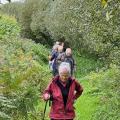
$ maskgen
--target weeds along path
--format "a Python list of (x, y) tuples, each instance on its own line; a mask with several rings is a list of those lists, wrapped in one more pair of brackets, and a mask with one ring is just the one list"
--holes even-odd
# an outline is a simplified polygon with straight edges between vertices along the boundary
[(96, 110), (98, 102), (99, 102), (99, 98), (95, 95), (93, 95), (91, 94), (92, 90), (92, 86), (88, 80), (81, 80), (80, 82), (84, 89), (82, 96), (77, 100), (75, 104), (76, 112), (76, 120), (91, 120), (92, 118), (92, 116)]
[(99, 101), (98, 95), (94, 94), (94, 89), (88, 77), (91, 71), (94, 71), (99, 68), (100, 69), (103, 65), (100, 61), (96, 61), (94, 58), (82, 56), (76, 55), (75, 57), (77, 64), (77, 71), (75, 76), (76, 78), (80, 83), (83, 87), (84, 90), (83, 93), (76, 102), (75, 105), (76, 119), (74, 120), (92, 120), (92, 116), (95, 112), (97, 108)]

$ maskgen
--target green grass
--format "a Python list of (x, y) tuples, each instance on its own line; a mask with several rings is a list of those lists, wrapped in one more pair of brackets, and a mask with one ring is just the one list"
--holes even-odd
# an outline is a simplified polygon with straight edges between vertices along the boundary
[(89, 56), (81, 56), (77, 54), (74, 55), (76, 63), (77, 71), (75, 74), (75, 77), (79, 78), (78, 79), (83, 77), (87, 75), (92, 71), (99, 71), (99, 68), (100, 70), (103, 66), (104, 65), (103, 62), (102, 62), (99, 60), (97, 60)]
[(91, 92), (93, 89), (93, 88), (90, 82), (87, 78), (87, 77), (91, 71), (98, 71), (103, 65), (103, 63), (101, 61), (93, 59), (93, 58), (87, 56), (83, 56), (75, 55), (75, 58), (77, 62), (77, 70), (76, 77), (79, 82), (80, 80), (80, 83), (83, 87), (84, 90), (82, 96), (77, 100), (75, 105), (76, 111), (75, 110), (76, 114), (76, 120), (92, 120), (92, 116), (96, 110), (98, 106), (99, 101), (99, 97), (96, 95), (92, 95)]
[[(43, 116), (45, 105), (46, 102), (44, 101), (40, 101), (37, 107), (36, 106), (36, 111), (41, 111), (42, 113), (42, 118)], [(47, 106), (45, 114), (45, 120), (49, 120), (49, 114), (50, 110), (49, 103), (47, 103)]]
[(88, 80), (85, 80), (80, 82), (84, 89), (82, 96), (77, 100), (75, 105), (76, 111), (76, 120), (90, 120), (92, 117), (92, 113), (93, 115), (96, 110), (97, 106), (97, 105), (99, 101), (99, 98), (96, 96), (94, 96), (88, 93), (89, 92), (92, 90), (92, 86), (90, 84)]

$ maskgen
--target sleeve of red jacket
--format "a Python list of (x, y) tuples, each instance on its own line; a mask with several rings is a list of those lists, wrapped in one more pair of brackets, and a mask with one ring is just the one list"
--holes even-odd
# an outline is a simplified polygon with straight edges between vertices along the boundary
[(52, 95), (52, 91), (51, 86), (52, 86), (52, 82), (51, 82), (44, 91), (43, 96), (44, 99), (44, 96), (46, 93)]
[(83, 91), (83, 87), (81, 86), (79, 82), (75, 81), (76, 86), (75, 87), (76, 92), (75, 95), (75, 99), (76, 99), (81, 95)]

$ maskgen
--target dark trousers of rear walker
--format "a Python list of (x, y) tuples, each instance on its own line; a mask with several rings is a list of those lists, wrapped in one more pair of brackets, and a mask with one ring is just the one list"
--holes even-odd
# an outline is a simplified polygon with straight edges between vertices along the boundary
[(53, 71), (53, 76), (59, 75), (58, 74), (58, 70), (54, 68)]

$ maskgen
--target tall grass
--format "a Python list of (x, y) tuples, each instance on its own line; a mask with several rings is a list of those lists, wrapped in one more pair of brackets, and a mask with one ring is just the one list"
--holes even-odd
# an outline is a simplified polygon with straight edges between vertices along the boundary
[(94, 89), (88, 78), (88, 77), (90, 73), (90, 72), (94, 71), (98, 72), (103, 66), (104, 65), (102, 61), (98, 60), (97, 60), (91, 56), (87, 56), (86, 54), (82, 55), (78, 54), (78, 52), (76, 52), (75, 51), (74, 56), (76, 60), (77, 66), (76, 77), (77, 79), (83, 87), (84, 90), (82, 96), (80, 96), (80, 98), (76, 101), (75, 105), (76, 111), (76, 119), (74, 120), (91, 120), (92, 118), (92, 116), (96, 110), (98, 106), (99, 102), (99, 96), (97, 95), (92, 95), (91, 92)]

